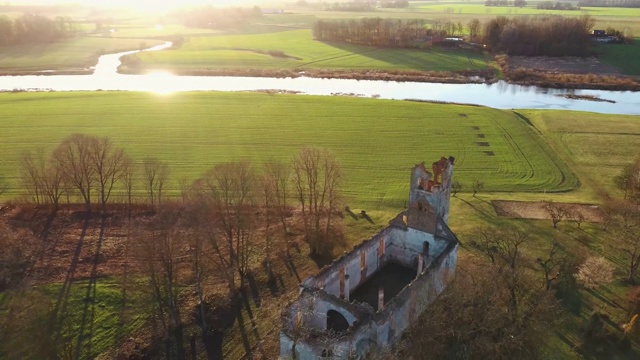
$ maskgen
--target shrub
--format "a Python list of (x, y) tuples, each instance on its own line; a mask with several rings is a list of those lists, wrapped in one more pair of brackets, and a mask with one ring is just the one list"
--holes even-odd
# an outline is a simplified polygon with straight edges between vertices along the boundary
[(577, 281), (586, 288), (595, 289), (611, 282), (613, 278), (614, 267), (603, 257), (590, 257), (580, 266), (575, 276)]

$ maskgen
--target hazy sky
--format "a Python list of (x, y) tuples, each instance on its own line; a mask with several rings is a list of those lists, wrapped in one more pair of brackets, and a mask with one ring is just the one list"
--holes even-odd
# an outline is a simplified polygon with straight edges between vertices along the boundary
[(241, 5), (249, 3), (253, 4), (258, 0), (5, 0), (0, 3), (14, 5), (25, 5), (34, 4), (43, 5), (66, 4), (72, 3), (81, 4), (87, 6), (110, 7), (143, 9), (152, 10), (164, 10), (172, 8), (183, 7), (191, 5), (205, 5), (220, 6)]

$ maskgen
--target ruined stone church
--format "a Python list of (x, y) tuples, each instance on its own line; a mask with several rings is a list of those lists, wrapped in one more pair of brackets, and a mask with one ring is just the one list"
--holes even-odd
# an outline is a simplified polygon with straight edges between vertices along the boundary
[(390, 222), (388, 226), (372, 237), (356, 246), (352, 250), (301, 283), (300, 297), (283, 311), (280, 338), (280, 359), (312, 359), (321, 358), (346, 359), (362, 359), (384, 347), (391, 346), (399, 339), (405, 329), (412, 324), (444, 288), (455, 271), (457, 256), (458, 240), (448, 226), (448, 218), (454, 158), (442, 158), (431, 166), (431, 173), (423, 163), (412, 168), (409, 198), (409, 207)]

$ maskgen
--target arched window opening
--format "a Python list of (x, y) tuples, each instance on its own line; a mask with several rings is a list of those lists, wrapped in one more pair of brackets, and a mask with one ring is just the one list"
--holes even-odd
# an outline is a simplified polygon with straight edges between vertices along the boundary
[(329, 310), (327, 313), (327, 330), (332, 330), (336, 332), (341, 332), (346, 331), (349, 327), (349, 323), (343, 315), (337, 311), (333, 310)]

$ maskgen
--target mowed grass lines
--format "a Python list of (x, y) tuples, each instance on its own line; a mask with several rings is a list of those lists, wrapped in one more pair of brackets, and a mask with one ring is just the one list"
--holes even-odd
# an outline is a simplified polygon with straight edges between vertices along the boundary
[(540, 137), (512, 112), (481, 107), (356, 98), (246, 93), (184, 93), (162, 96), (145, 93), (17, 93), (0, 95), (0, 105), (3, 111), (0, 117), (0, 174), (6, 174), (15, 193), (19, 189), (17, 177), (19, 153), (42, 145), (49, 151), (65, 137), (75, 132), (107, 136), (139, 162), (146, 156), (155, 156), (170, 163), (172, 172), (170, 188), (177, 195), (179, 180), (195, 180), (214, 164), (226, 161), (249, 159), (257, 163), (273, 158), (287, 161), (304, 145), (328, 148), (335, 153), (345, 169), (345, 193), (349, 200), (402, 207), (408, 190), (409, 169), (424, 159), (429, 165), (443, 156), (454, 155), (457, 159), (456, 177), (469, 189), (472, 179), (482, 179), (490, 191), (565, 191), (577, 186), (577, 179), (549, 150)]
[(614, 190), (613, 177), (619, 173), (623, 166), (633, 161), (636, 156), (640, 155), (640, 117), (619, 115), (614, 117), (604, 114), (572, 112), (524, 110), (520, 112), (528, 117), (534, 125), (542, 131), (556, 149), (566, 155), (566, 160), (572, 162), (572, 168), (576, 170), (582, 178), (593, 179), (592, 183), (602, 187), (608, 191)]
[(57, 70), (82, 69), (95, 65), (99, 56), (105, 53), (112, 53), (139, 49), (143, 42), (147, 47), (163, 43), (156, 40), (122, 39), (94, 37), (81, 37), (50, 44), (24, 45), (9, 47), (0, 47), (0, 72), (9, 70), (14, 71)]
[[(331, 44), (313, 40), (311, 30), (297, 30), (245, 35), (224, 35), (192, 37), (180, 49), (157, 52), (147, 52), (135, 55), (144, 62), (147, 68), (158, 69), (188, 70), (214, 68), (331, 68), (378, 69), (441, 71), (474, 70), (486, 68), (485, 60), (479, 52), (437, 49), (427, 50), (397, 49), (385, 49), (345, 44)], [(270, 56), (269, 51), (280, 51), (289, 57)]]

